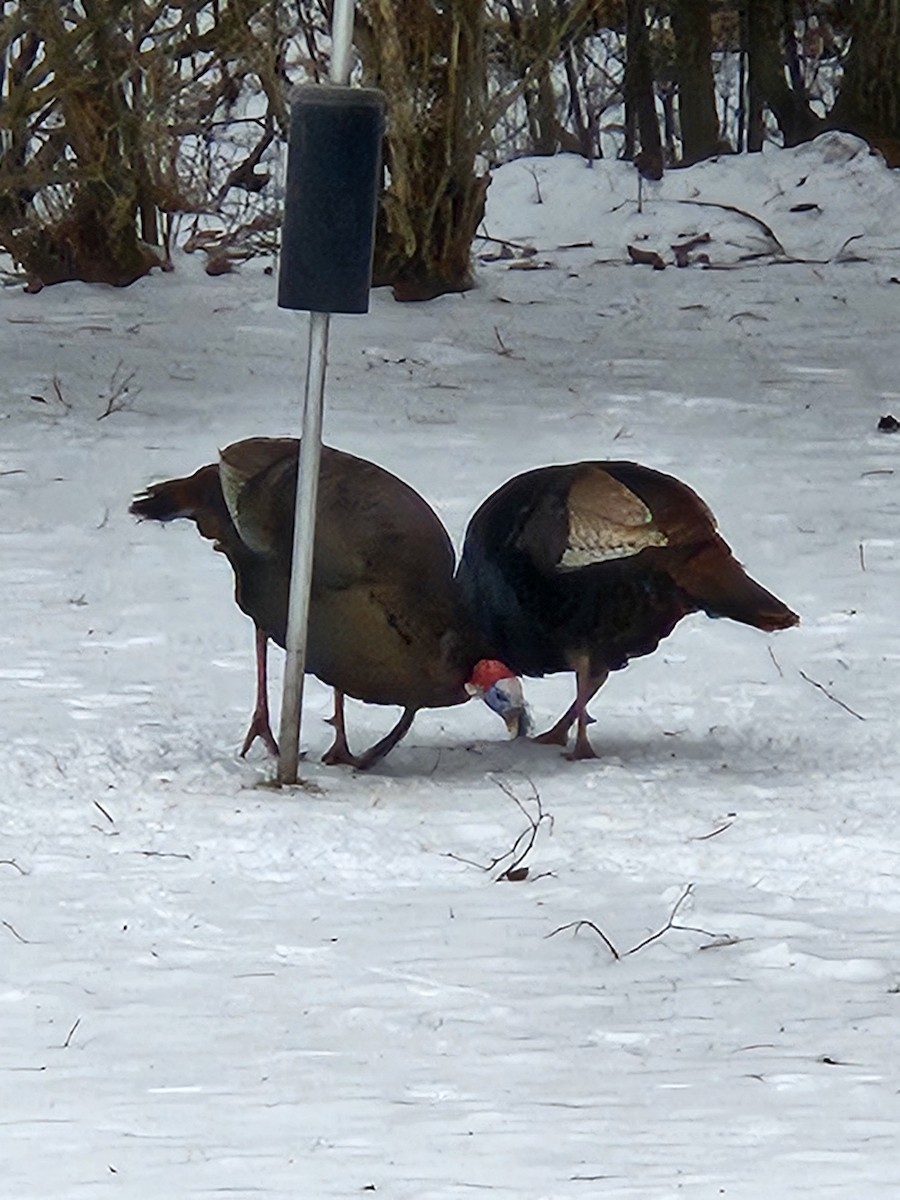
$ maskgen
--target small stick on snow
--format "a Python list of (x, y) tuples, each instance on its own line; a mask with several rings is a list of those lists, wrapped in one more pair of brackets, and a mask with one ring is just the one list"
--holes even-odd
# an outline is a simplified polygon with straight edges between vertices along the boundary
[(724, 948), (739, 944), (749, 939), (731, 935), (723, 935), (713, 939), (713, 941), (700, 945), (698, 949), (701, 951)]
[[(623, 957), (636, 953), (654, 941), (660, 938), (673, 928), (689, 928), (674, 925), (676, 915), (683, 904), (693, 892), (693, 884), (689, 883), (676, 902), (665, 925), (655, 933), (650, 935), (626, 952)], [(698, 931), (712, 937), (717, 936), (706, 931)]]
[(703, 841), (710, 840), (715, 837), (724, 832), (732, 826), (734, 822), (733, 820), (727, 820), (711, 831), (704, 834), (691, 837), (690, 840), (695, 841)]
[(167, 852), (153, 850), (140, 850), (133, 852), (145, 857), (166, 858), (176, 858), (191, 861), (191, 855), (187, 853)]
[[(119, 373), (124, 363), (120, 359), (112, 374), (109, 385), (109, 394), (105, 408), (96, 419), (100, 421), (112, 414), (123, 410), (126, 406), (129, 396), (130, 386), (137, 374), (135, 369), (119, 379)], [(140, 393), (141, 388), (130, 394), (132, 399)]]
[(838, 698), (823, 685), (806, 674), (803, 670), (798, 668), (800, 676), (811, 685), (821, 691), (826, 697), (853, 716), (862, 721), (866, 720), (865, 716), (857, 712), (844, 702)]
[(553, 930), (547, 937), (552, 937), (559, 933), (572, 929), (577, 934), (583, 928), (589, 928), (599, 936), (616, 960), (635, 954), (671, 930), (699, 933), (714, 940), (704, 948), (718, 947), (734, 944), (745, 939), (734, 938), (730, 935), (722, 935), (700, 928), (675, 923), (675, 919), (681, 907), (693, 891), (693, 883), (689, 883), (674, 905), (667, 921), (661, 928), (625, 952), (620, 953), (607, 935), (594, 922), (584, 919), (567, 923)]
[(54, 374), (52, 381), (52, 385), (57, 398), (59, 402), (67, 412), (72, 406), (70, 402), (63, 396), (61, 381), (58, 375)]
[(558, 927), (545, 936), (549, 938), (571, 929), (577, 934), (583, 928), (587, 928), (593, 931), (603, 941), (616, 961), (622, 957), (612, 942), (599, 926), (592, 921), (586, 919), (582, 919), (567, 923)]
[(506, 346), (501, 335), (498, 327), (494, 325), (494, 332), (499, 348), (496, 352), (501, 357), (518, 358), (522, 356), (515, 355), (510, 348)]
[(71, 1027), (61, 1048), (65, 1049), (69, 1048), (72, 1037), (79, 1026), (81, 1022), (81, 1017), (79, 1016)]
[[(523, 803), (510, 787), (498, 778), (494, 780), (503, 792), (514, 801), (530, 825), (530, 829), (520, 834), (510, 851), (494, 864), (498, 866), (503, 857), (512, 856), (510, 864), (495, 881), (503, 879), (510, 881), (517, 881), (524, 878), (528, 868), (522, 868), (521, 865), (533, 847), (540, 827), (545, 821), (549, 822), (552, 833), (553, 817), (543, 811), (540, 794), (534, 782), (526, 775), (525, 777), (532, 790), (531, 800), (536, 804), (537, 818), (533, 817), (526, 809)], [(520, 853), (519, 847), (526, 837), (527, 841)]]
[(497, 238), (490, 235), (486, 232), (476, 234), (476, 240), (494, 243), (502, 247), (507, 247), (513, 250), (518, 250), (525, 256), (534, 256), (537, 252), (536, 248), (532, 245), (526, 243), (522, 243), (503, 238)]
[(539, 828), (548, 822), (552, 831), (553, 817), (543, 810), (539, 791), (531, 778), (525, 775), (532, 792), (530, 799), (536, 806), (537, 815), (533, 816), (526, 808), (524, 803), (510, 786), (494, 776), (493, 780), (506, 796), (512, 799), (529, 823), (529, 828), (520, 833), (510, 849), (496, 856), (486, 865), (448, 851), (445, 856), (487, 872), (493, 871), (507, 859), (511, 860), (494, 881), (519, 882), (528, 876), (528, 868), (521, 865), (533, 847)]

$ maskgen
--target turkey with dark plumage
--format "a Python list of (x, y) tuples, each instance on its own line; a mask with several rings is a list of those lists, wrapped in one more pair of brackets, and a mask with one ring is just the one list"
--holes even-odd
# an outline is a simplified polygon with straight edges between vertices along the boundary
[(595, 757), (587, 732), (589, 702), (611, 672), (625, 667), (630, 659), (651, 653), (685, 615), (696, 611), (732, 619), (769, 632), (797, 625), (799, 617), (746, 574), (719, 533), (712, 513), (696, 493), (678, 479), (632, 462), (606, 461), (543, 467), (515, 476), (486, 499), (469, 522), (457, 577), (472, 619), (496, 653), (515, 673), (534, 676), (569, 670), (576, 673), (576, 699), (567, 711), (538, 741), (566, 745), (573, 724), (578, 726), (572, 759)]

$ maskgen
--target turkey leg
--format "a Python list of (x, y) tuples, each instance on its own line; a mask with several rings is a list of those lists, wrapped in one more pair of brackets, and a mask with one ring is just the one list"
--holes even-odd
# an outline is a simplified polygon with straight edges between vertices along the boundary
[(257, 626), (256, 631), (256, 670), (257, 686), (256, 703), (249, 727), (240, 752), (241, 757), (245, 757), (253, 743), (259, 736), (273, 756), (278, 756), (279, 749), (271, 728), (268, 704), (267, 683), (267, 653), (268, 635)]

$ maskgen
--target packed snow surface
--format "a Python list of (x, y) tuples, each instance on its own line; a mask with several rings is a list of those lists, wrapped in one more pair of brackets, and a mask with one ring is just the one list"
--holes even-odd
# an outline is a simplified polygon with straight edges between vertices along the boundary
[[(592, 704), (597, 762), (567, 763), (554, 748), (506, 742), (502, 725), (480, 704), (420, 713), (408, 738), (370, 775), (322, 766), (331, 695), (312, 679), (305, 695), (303, 787), (278, 791), (264, 750), (237, 757), (253, 696), (252, 626), (233, 603), (230, 567), (186, 522), (162, 528), (127, 515), (130, 496), (149, 482), (190, 472), (241, 436), (298, 432), (308, 320), (276, 308), (272, 265), (257, 259), (230, 276), (208, 278), (194, 256), (123, 291), (79, 285), (3, 293), (0, 452), (2, 823), (0, 831), (0, 1097), (2, 1193), (20, 1200), (384, 1197), (388, 1200), (625, 1200), (896, 1197), (900, 1178), (900, 741), (898, 737), (900, 436), (877, 431), (880, 417), (900, 413), (900, 178), (855, 140), (833, 134), (801, 149), (714, 161), (642, 186), (628, 165), (568, 158), (514, 161), (497, 172), (490, 190), (476, 291), (408, 307), (377, 291), (369, 316), (334, 320), (325, 425), (328, 442), (380, 462), (433, 502), (457, 543), (475, 506), (509, 475), (536, 465), (585, 459), (628, 458), (679, 476), (703, 495), (747, 570), (803, 616), (799, 629), (771, 636), (728, 622), (689, 617), (655, 654), (614, 675)], [(571, 676), (527, 681), (536, 722), (549, 726), (573, 698)], [(350, 703), (350, 744), (360, 748), (388, 729), (397, 712)], [(665, 270), (630, 263), (627, 246), (660, 254)], [(688, 268), (675, 268), (671, 246), (697, 238)]]

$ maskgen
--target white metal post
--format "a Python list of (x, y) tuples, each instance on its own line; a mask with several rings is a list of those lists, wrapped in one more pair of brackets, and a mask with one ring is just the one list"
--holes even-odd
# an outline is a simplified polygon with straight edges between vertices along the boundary
[[(317, 491), (321, 456), (321, 441), (330, 321), (330, 313), (310, 312), (309, 344), (301, 448), (298, 469), (292, 566), (286, 639), (286, 653), (279, 740), (278, 783), (292, 784), (297, 783), (304, 674), (306, 661), (307, 630), (315, 532)], [(331, 83), (347, 84), (350, 72), (355, 0), (335, 0), (332, 27)]]
[(284, 681), (279, 738), (278, 781), (283, 784), (297, 783), (303, 688), (307, 642), (307, 630), (313, 559), (318, 481), (321, 457), (321, 440), (330, 315), (313, 311), (310, 315), (308, 357), (303, 426), (298, 471), (285, 661)]
[(355, 5), (353, 0), (335, 0), (332, 24), (332, 49), (329, 76), (331, 83), (345, 85), (349, 80), (351, 66), (352, 38)]

